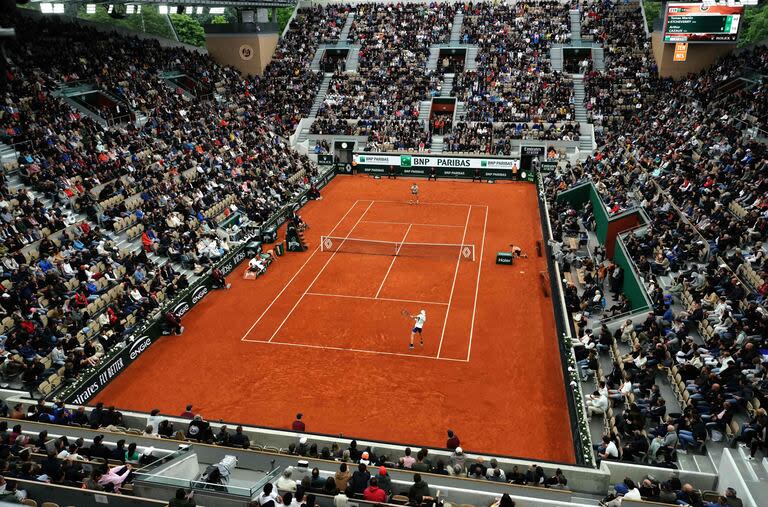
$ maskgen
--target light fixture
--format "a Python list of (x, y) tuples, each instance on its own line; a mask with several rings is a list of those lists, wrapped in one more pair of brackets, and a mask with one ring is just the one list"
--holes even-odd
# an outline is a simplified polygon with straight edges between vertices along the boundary
[(135, 10), (135, 6), (131, 4), (127, 4), (129, 5), (126, 5), (126, 14), (134, 14)]
[(221, 15), (225, 13), (225, 7), (212, 7), (209, 9), (209, 13), (213, 15)]
[(184, 13), (188, 15), (190, 15), (194, 13), (194, 7), (192, 6), (186, 6), (184, 9)]
[(136, 6), (136, 14), (141, 14), (142, 7), (140, 3), (139, 5)]
[(49, 14), (53, 13), (53, 6), (51, 3), (45, 2), (40, 4), (40, 8), (41, 12), (45, 14)]
[(89, 14), (95, 14), (96, 12), (96, 4), (87, 4), (86, 7), (86, 13)]
[(200, 6), (199, 5), (196, 9), (196, 14), (200, 15), (204, 14), (204, 7)]
[(53, 6), (53, 13), (56, 14), (64, 14), (65, 11), (65, 7), (63, 3), (54, 3)]
[(111, 4), (109, 5), (107, 10), (108, 14), (112, 14), (114, 11), (114, 6), (115, 5)]
[(162, 15), (166, 15), (169, 14), (169, 9), (168, 5), (159, 5), (158, 9), (158, 13)]

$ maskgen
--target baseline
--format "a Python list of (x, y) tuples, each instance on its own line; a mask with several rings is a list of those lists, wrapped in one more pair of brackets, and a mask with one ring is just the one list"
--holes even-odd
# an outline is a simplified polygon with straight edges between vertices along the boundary
[(362, 349), (336, 347), (330, 346), (316, 345), (295, 343), (285, 342), (245, 339), (242, 341), (257, 343), (298, 347), (348, 352), (393, 356), (412, 358), (428, 359), (433, 360), (465, 363), (469, 361), (463, 359), (447, 358), (442, 358), (434, 356), (419, 354), (415, 354), (380, 351), (374, 351)]

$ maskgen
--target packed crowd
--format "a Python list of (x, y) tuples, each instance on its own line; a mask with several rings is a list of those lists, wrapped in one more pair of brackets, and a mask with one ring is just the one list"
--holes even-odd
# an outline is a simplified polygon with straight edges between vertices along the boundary
[(478, 45), (477, 71), (466, 71), (456, 75), (452, 95), (467, 103), (467, 121), (513, 122), (570, 120), (573, 116), (573, 107), (571, 103), (572, 85), (560, 74), (551, 70), (549, 49), (552, 42), (562, 43), (570, 40), (570, 25), (568, 19), (568, 5), (557, 2), (519, 2), (512, 5), (496, 5), (488, 3), (468, 4), (464, 6), (463, 42)]
[(346, 21), (349, 6), (329, 5), (324, 7), (316, 6), (299, 10), (289, 26), (286, 36), (282, 38), (264, 74), (243, 80), (232, 70), (230, 74), (233, 94), (244, 96), (239, 100), (244, 104), (251, 103), (255, 105), (258, 114), (274, 126), (276, 132), (285, 137), (289, 137), (302, 117), (307, 117), (321, 82), (322, 74), (314, 72), (309, 68), (319, 44), (337, 41)]
[[(393, 120), (418, 118), (420, 101), (426, 100), (439, 93), (442, 76), (425, 70), (431, 45), (447, 41), (454, 15), (454, 4), (380, 4), (373, 3), (357, 5), (349, 39), (361, 45), (359, 53), (359, 66), (357, 74), (336, 73), (331, 80), (327, 96), (318, 112), (318, 117), (328, 119), (354, 119)], [(418, 133), (414, 132), (404, 143), (415, 146), (420, 142)], [(403, 128), (393, 127), (402, 133)]]
[(365, 151), (425, 151), (431, 147), (431, 136), (429, 132), (424, 131), (422, 124), (418, 119), (406, 118), (395, 120), (383, 120), (363, 119), (355, 120), (318, 118), (312, 123), (311, 132), (317, 135), (333, 135), (364, 136), (368, 138)]
[[(31, 389), (54, 373), (71, 379), (83, 368), (95, 366), (113, 344), (121, 342), (136, 324), (157, 311), (162, 301), (184, 289), (189, 282), (168, 263), (158, 267), (151, 254), (156, 253), (200, 272), (229, 250), (228, 238), (217, 231), (217, 222), (236, 212), (260, 224), (307, 186), (315, 170), (308, 160), (292, 151), (270, 126), (282, 124), (247, 89), (254, 84), (198, 53), (162, 47), (156, 42), (107, 34), (59, 20), (48, 21), (17, 16), (3, 18), (3, 26), (15, 25), (20, 37), (5, 45), (10, 64), (0, 120), (4, 142), (18, 146), (18, 175), (24, 185), (11, 191), (3, 174), (2, 197), (2, 320), (3, 361), (0, 372), (5, 380), (20, 380)], [(73, 110), (53, 93), (61, 82), (85, 80), (126, 101), (147, 117), (141, 128), (130, 123), (105, 129), (89, 117)], [(165, 85), (161, 74), (170, 66), (215, 89), (222, 99), (185, 97), (182, 91)], [(133, 252), (115, 247), (122, 231), (132, 224), (144, 248)], [(314, 25), (334, 10), (311, 10), (304, 22)], [(312, 40), (333, 36), (339, 30), (320, 28)], [(66, 43), (68, 52), (54, 55), (47, 48)]]
[(529, 124), (523, 123), (458, 122), (457, 122), (450, 134), (445, 137), (445, 151), (452, 152), (475, 152), (496, 155), (510, 155), (512, 151), (511, 139), (556, 140), (566, 140), (579, 141), (579, 122), (557, 123), (546, 124), (537, 122)]
[[(705, 71), (676, 82), (656, 77), (646, 38), (632, 36), (643, 21), (636, 4), (618, 5), (599, 3), (585, 10), (586, 30), (604, 42), (607, 52), (605, 73), (590, 73), (587, 99), (602, 133), (597, 153), (582, 164), (566, 168), (548, 182), (550, 198), (580, 181), (593, 181), (609, 216), (636, 207), (644, 209), (651, 223), (623, 239), (652, 304), (646, 319), (639, 323), (627, 322), (612, 334), (604, 325), (593, 330), (581, 312), (588, 309), (600, 316), (606, 315), (600, 301), (608, 283), (621, 310), (630, 310), (612, 274), (623, 270), (600, 258), (588, 262), (581, 294), (569, 285), (570, 310), (582, 314), (577, 355), (584, 375), (590, 377), (600, 371), (598, 355), (610, 353), (613, 367), (596, 380), (596, 389), (586, 402), (589, 414), (606, 415), (612, 422), (610, 431), (596, 447), (597, 459), (645, 460), (665, 466), (676, 466), (677, 453), (702, 449), (706, 442), (734, 437), (754, 455), (768, 443), (768, 420), (762, 407), (768, 400), (768, 371), (762, 351), (768, 347), (768, 311), (764, 305), (768, 290), (766, 264), (768, 232), (766, 146), (745, 134), (762, 115), (750, 99), (765, 92), (760, 83), (723, 98), (718, 91), (748, 70), (753, 73), (768, 73), (768, 52), (763, 48), (746, 50), (722, 60)], [(595, 228), (590, 203), (583, 210), (553, 201), (555, 241), (562, 242), (564, 235), (578, 234), (580, 227)], [(665, 369), (682, 408), (666, 406), (655, 371)], [(741, 276), (746, 270), (759, 274), (751, 279)], [(617, 353), (620, 344), (630, 352)]]
[(630, 500), (643, 500), (665, 504), (716, 507), (742, 507), (743, 502), (734, 488), (728, 487), (723, 489), (722, 493), (717, 492), (704, 494), (701, 490), (689, 483), (683, 483), (679, 478), (675, 477), (665, 481), (660, 481), (648, 474), (638, 482), (628, 477), (621, 482), (614, 485), (611, 493), (599, 503), (605, 507), (619, 507), (625, 499)]
[[(83, 438), (71, 439), (64, 435), (54, 438), (45, 429), (34, 435), (24, 432), (23, 424), (15, 424), (10, 427), (4, 420), (0, 425), (0, 484), (4, 484), (6, 480), (20, 479), (113, 493), (119, 493), (133, 481), (133, 468), (139, 468), (156, 459), (150, 447), (140, 451), (136, 443), (120, 439), (113, 445), (105, 446), (104, 435), (96, 435), (91, 442), (86, 442)], [(116, 426), (121, 423), (121, 414), (113, 409), (99, 409), (90, 416), (81, 411), (71, 414), (60, 404), (51, 409), (41, 406), (33, 407), (25, 414), (19, 414), (19, 407), (10, 408), (3, 404), (0, 411), (5, 416), (15, 419), (27, 419), (50, 422), (66, 416), (74, 424), (89, 426), (93, 421)], [(16, 488), (14, 482), (13, 487), (0, 489), (0, 497), (4, 502), (19, 503), (28, 495), (22, 488)]]

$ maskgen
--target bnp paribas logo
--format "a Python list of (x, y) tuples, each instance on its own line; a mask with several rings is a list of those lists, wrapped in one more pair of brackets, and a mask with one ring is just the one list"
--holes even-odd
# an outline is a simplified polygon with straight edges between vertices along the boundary
[(412, 165), (412, 157), (409, 155), (401, 155), (400, 159), (400, 163), (401, 167), (411, 167)]
[(482, 168), (486, 168), (488, 165), (488, 161), (486, 160), (481, 160), (481, 166)]
[(358, 158), (358, 162), (361, 163), (365, 163), (366, 161), (366, 157), (364, 155), (360, 155)]

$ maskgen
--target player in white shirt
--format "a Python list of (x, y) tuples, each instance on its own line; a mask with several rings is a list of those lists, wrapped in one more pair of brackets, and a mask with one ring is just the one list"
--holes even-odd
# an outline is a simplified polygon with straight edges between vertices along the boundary
[(424, 344), (423, 341), (422, 330), (427, 318), (426, 315), (426, 311), (422, 309), (418, 315), (410, 315), (411, 318), (415, 320), (415, 324), (411, 331), (409, 349), (412, 350), (414, 349), (414, 339), (416, 334), (418, 333), (420, 338), (420, 345), (422, 348)]

